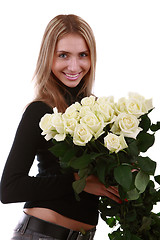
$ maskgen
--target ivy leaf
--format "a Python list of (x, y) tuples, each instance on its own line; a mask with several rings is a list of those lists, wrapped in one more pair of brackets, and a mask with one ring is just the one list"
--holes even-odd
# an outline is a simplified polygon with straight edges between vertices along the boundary
[(139, 193), (143, 193), (145, 190), (148, 184), (149, 180), (149, 175), (141, 171), (140, 170), (136, 176), (135, 180), (135, 184), (136, 188), (141, 192)]
[(124, 189), (129, 190), (131, 186), (132, 182), (132, 177), (131, 168), (129, 166), (123, 165), (121, 165), (117, 167), (114, 170), (114, 176), (116, 180)]
[(155, 162), (148, 157), (143, 157), (139, 156), (138, 158), (137, 156), (138, 166), (142, 171), (150, 175), (154, 175), (156, 167), (156, 162)]

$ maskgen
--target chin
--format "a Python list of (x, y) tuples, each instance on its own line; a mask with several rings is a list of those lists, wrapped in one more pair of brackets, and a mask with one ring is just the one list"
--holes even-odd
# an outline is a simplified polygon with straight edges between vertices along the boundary
[(68, 87), (73, 88), (77, 86), (80, 82), (81, 81), (75, 81), (71, 82), (64, 82), (62, 83)]

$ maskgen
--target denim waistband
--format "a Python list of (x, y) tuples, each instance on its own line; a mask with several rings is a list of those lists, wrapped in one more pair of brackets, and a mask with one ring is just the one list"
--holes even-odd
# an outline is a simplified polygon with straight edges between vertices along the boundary
[(81, 233), (83, 232), (74, 231), (72, 230), (56, 224), (42, 220), (38, 218), (31, 216), (27, 214), (23, 213), (23, 215), (17, 226), (16, 230), (20, 232), (23, 235), (27, 229), (32, 231), (35, 232), (39, 233), (55, 238), (59, 240), (92, 240), (95, 234), (96, 228), (94, 228), (90, 230), (85, 232), (85, 234)]

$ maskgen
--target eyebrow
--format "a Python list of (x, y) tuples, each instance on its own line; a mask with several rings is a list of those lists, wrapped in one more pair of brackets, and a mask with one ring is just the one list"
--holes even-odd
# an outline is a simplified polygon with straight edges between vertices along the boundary
[[(59, 50), (55, 52), (59, 53), (70, 53), (70, 52), (63, 50)], [(85, 53), (83, 52), (89, 53), (89, 50), (85, 50), (78, 53)]]

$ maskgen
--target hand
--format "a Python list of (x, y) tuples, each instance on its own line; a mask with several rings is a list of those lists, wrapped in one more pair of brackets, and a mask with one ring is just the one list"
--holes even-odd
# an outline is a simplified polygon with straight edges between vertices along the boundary
[[(91, 175), (87, 177), (86, 181), (86, 185), (84, 189), (85, 192), (99, 196), (105, 196), (110, 198), (115, 201), (119, 203), (122, 203), (122, 199), (121, 201), (118, 191), (119, 190), (115, 187), (111, 186), (107, 188), (105, 186), (103, 183), (101, 183), (97, 177), (93, 175)], [(75, 179), (78, 180), (79, 178), (78, 174), (76, 172), (75, 175)]]

